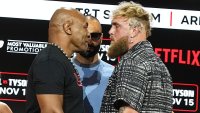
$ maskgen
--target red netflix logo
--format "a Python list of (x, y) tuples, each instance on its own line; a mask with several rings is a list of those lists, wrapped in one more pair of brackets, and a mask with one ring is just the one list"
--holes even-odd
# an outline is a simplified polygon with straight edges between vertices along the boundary
[(171, 62), (169, 63), (174, 63), (176, 62), (180, 64), (184, 64), (196, 66), (200, 66), (200, 62), (199, 58), (200, 54), (200, 51), (192, 50), (185, 50), (179, 49), (159, 48), (155, 48), (155, 53), (160, 57), (162, 57), (164, 62), (166, 63)]

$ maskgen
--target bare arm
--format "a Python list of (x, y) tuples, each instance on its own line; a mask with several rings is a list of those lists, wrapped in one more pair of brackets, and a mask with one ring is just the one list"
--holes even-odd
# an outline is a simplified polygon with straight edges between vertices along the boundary
[(51, 94), (37, 94), (37, 100), (38, 100), (41, 111), (41, 113), (64, 113), (62, 106), (63, 108), (63, 95)]
[(120, 106), (119, 113), (139, 113), (131, 107), (129, 106), (122, 106), (121, 108)]
[(9, 106), (6, 104), (2, 102), (0, 102), (0, 113), (13, 113)]

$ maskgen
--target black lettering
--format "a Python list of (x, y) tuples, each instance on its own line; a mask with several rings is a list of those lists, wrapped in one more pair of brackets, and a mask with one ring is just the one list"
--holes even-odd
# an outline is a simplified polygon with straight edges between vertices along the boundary
[(110, 19), (109, 18), (110, 11), (109, 10), (105, 10), (104, 13), (105, 16), (102, 16), (106, 19)]
[(80, 11), (84, 9), (82, 8), (76, 8), (76, 10)]
[(91, 15), (89, 13), (90, 11), (87, 7), (84, 11), (84, 15)]
[(160, 21), (160, 14), (158, 14), (155, 16), (152, 12), (151, 14), (154, 20), (158, 20), (159, 23)]
[(94, 17), (97, 17), (97, 12), (101, 10), (98, 9), (93, 9), (91, 10), (95, 12)]
[(189, 24), (187, 17), (188, 16), (184, 16), (182, 21), (181, 24), (185, 23), (186, 21), (186, 24)]
[(197, 25), (197, 20), (199, 19), (195, 16), (191, 16), (191, 26), (194, 22), (195, 25)]

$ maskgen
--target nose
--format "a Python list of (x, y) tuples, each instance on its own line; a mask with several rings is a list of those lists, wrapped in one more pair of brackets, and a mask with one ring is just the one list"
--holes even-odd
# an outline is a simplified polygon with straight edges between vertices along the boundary
[(91, 36), (89, 32), (87, 36), (89, 41), (91, 41)]
[(113, 35), (113, 27), (111, 27), (109, 31), (109, 35)]
[(91, 39), (90, 33), (87, 34), (88, 39)]
[(87, 38), (88, 36), (87, 40), (88, 38), (88, 44), (91, 44), (92, 42), (91, 36), (89, 32)]

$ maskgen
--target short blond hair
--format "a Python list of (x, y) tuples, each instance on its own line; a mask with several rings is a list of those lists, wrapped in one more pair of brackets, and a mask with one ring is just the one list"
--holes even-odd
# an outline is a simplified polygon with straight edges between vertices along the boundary
[(121, 1), (117, 9), (113, 11), (112, 18), (121, 17), (127, 18), (129, 21), (129, 25), (132, 27), (138, 27), (142, 29), (144, 25), (144, 27), (146, 32), (146, 35), (147, 37), (151, 35), (151, 29), (150, 22), (152, 19), (151, 15), (146, 11), (144, 9), (142, 5), (137, 3), (131, 2), (133, 1), (127, 2), (128, 1), (123, 1), (122, 3)]

